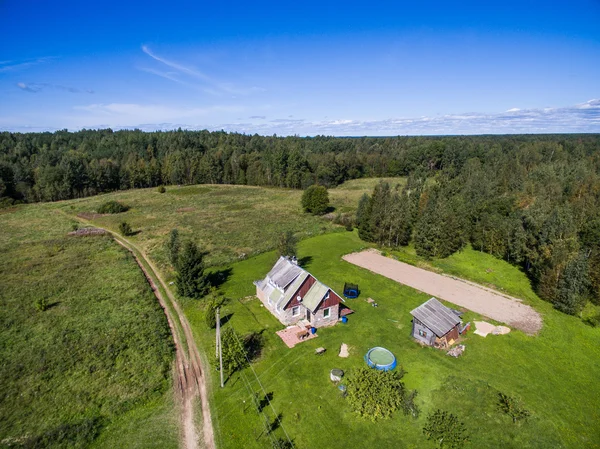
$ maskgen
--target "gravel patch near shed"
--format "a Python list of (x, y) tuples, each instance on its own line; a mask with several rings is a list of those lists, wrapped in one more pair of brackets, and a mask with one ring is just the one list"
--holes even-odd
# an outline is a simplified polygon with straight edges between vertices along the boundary
[(348, 262), (389, 278), (403, 284), (441, 299), (465, 308), (499, 322), (507, 324), (528, 334), (536, 334), (542, 327), (542, 316), (530, 306), (523, 304), (521, 300), (465, 280), (439, 274), (432, 272), (383, 256), (377, 251), (372, 249), (346, 255), (342, 258)]

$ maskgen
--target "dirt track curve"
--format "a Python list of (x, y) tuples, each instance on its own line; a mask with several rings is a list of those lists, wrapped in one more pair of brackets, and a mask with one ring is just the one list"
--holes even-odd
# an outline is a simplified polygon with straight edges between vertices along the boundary
[(353, 264), (389, 278), (403, 284), (454, 304), (458, 305), (500, 322), (505, 323), (528, 334), (536, 334), (542, 328), (542, 318), (538, 312), (518, 299), (468, 281), (436, 273), (401, 262), (382, 255), (377, 250), (366, 250), (361, 252), (345, 255), (343, 259)]
[[(181, 405), (181, 417), (182, 441), (184, 449), (215, 449), (214, 433), (208, 399), (206, 380), (203, 369), (203, 363), (197, 347), (188, 321), (174, 296), (152, 262), (146, 254), (126, 239), (116, 233), (104, 228), (100, 228), (112, 235), (116, 242), (125, 248), (131, 253), (144, 274), (167, 317), (176, 348), (175, 373), (175, 386), (177, 395)], [(202, 414), (202, 421), (201, 435), (198, 434), (194, 420), (194, 411), (195, 399), (199, 396)], [(178, 323), (183, 331), (185, 338), (184, 343), (178, 330)], [(157, 285), (157, 280), (167, 296), (167, 301)], [(96, 226), (79, 216), (78, 219), (88, 225)], [(169, 306), (171, 304), (174, 314)]]

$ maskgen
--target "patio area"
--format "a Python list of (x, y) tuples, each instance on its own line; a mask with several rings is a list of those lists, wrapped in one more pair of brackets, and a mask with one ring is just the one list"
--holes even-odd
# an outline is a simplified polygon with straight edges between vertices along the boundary
[(275, 332), (289, 348), (292, 348), (299, 343), (318, 337), (317, 333), (313, 334), (310, 331), (310, 325), (306, 325), (301, 322), (296, 325), (289, 326), (285, 329)]

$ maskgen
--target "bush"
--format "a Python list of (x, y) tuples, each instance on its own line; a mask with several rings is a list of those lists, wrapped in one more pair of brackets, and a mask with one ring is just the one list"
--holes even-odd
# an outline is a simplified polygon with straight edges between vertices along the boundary
[(122, 222), (121, 224), (120, 222), (119, 229), (120, 233), (124, 236), (128, 236), (133, 235), (133, 231), (130, 225), (126, 222)]
[(500, 410), (504, 413), (509, 415), (512, 419), (514, 424), (515, 423), (520, 420), (527, 418), (531, 413), (526, 409), (523, 406), (519, 400), (513, 397), (508, 396), (503, 393), (499, 393), (499, 397), (498, 406)]
[(400, 408), (406, 414), (411, 414), (417, 418), (419, 411), (414, 402), (416, 391), (407, 391), (401, 380), (404, 374), (404, 370), (383, 372), (366, 367), (362, 367), (350, 374), (347, 379), (347, 399), (353, 411), (362, 417), (367, 417), (374, 421), (379, 418), (389, 418), (393, 412)]
[(36, 298), (35, 305), (37, 309), (38, 310), (43, 312), (49, 308), (49, 304), (47, 299), (41, 297), (37, 299)]
[(129, 207), (117, 201), (108, 201), (100, 206), (96, 211), (100, 214), (115, 214), (125, 212), (130, 209)]
[(301, 202), (303, 210), (314, 215), (323, 215), (329, 207), (329, 201), (327, 189), (323, 186), (317, 185), (312, 185), (304, 191)]
[(469, 437), (463, 423), (453, 414), (438, 409), (429, 415), (423, 431), (428, 440), (432, 440), (436, 442), (436, 447), (441, 448), (460, 449), (469, 441)]
[(166, 188), (162, 185), (157, 188), (158, 193), (164, 193), (166, 192)]

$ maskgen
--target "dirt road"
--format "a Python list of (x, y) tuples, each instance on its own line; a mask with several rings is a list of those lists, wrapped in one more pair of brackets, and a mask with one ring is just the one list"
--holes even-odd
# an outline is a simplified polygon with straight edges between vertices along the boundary
[(381, 255), (378, 251), (371, 250), (345, 255), (343, 259), (355, 265), (359, 266), (413, 288), (470, 310), (497, 321), (507, 324), (528, 334), (535, 334), (542, 328), (542, 317), (531, 307), (524, 304), (520, 300), (471, 282), (431, 272)]
[[(100, 228), (111, 234), (116, 241), (130, 252), (142, 270), (164, 311), (167, 317), (176, 348), (175, 373), (175, 382), (176, 391), (181, 407), (181, 414), (180, 423), (182, 431), (182, 444), (185, 449), (215, 449), (215, 443), (206, 383), (206, 379), (203, 373), (204, 365), (197, 347), (188, 321), (171, 291), (148, 256), (127, 239), (107, 229)], [(199, 396), (203, 420), (200, 435), (198, 434), (194, 420), (194, 405)], [(88, 225), (95, 225), (81, 217), (77, 219)]]

